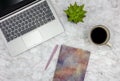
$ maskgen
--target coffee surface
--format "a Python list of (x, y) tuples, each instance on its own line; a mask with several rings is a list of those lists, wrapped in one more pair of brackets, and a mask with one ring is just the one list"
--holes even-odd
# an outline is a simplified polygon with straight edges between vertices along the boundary
[(93, 29), (91, 33), (91, 39), (94, 43), (99, 44), (104, 43), (106, 41), (107, 37), (107, 31), (106, 33), (105, 29), (99, 27), (94, 29)]

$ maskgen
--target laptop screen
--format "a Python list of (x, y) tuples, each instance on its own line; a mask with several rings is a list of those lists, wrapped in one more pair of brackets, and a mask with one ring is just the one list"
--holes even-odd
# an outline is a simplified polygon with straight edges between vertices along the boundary
[(0, 0), (0, 17), (2, 17), (20, 8), (36, 0)]

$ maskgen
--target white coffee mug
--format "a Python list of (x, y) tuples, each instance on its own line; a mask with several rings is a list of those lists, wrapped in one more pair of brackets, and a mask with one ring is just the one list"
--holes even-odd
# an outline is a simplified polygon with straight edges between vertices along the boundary
[[(97, 45), (106, 45), (110, 47), (113, 46), (109, 43), (110, 37), (110, 32), (108, 28), (106, 26), (102, 25), (98, 25), (94, 26), (90, 31), (89, 34), (89, 38), (90, 42), (91, 42)], [(102, 36), (104, 37), (104, 41), (99, 43), (97, 42), (102, 39), (103, 39)], [(104, 32), (105, 34), (106, 35), (103, 34)], [(103, 31), (103, 32), (102, 33), (102, 31)], [(96, 37), (96, 38), (95, 39), (95, 37)]]

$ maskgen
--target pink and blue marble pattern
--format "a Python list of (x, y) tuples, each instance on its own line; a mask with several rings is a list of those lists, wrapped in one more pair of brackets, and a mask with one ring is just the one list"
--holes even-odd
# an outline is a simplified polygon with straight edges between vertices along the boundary
[(86, 69), (88, 64), (90, 53), (89, 51), (85, 51), (81, 49), (71, 47), (63, 45), (62, 44), (61, 48), (57, 64), (56, 69), (54, 76), (53, 81), (84, 81), (85, 73), (86, 73)]

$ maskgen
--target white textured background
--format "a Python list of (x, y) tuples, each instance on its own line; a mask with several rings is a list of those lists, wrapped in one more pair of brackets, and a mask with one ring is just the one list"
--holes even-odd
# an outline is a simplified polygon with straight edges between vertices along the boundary
[[(28, 51), (23, 54), (16, 57), (11, 57), (8, 52), (1, 37), (0, 38), (0, 81), (52, 81), (53, 73), (54, 75), (55, 66), (57, 58), (58, 55), (54, 56), (54, 57), (50, 65), (47, 70), (47, 71), (44, 72), (43, 70), (53, 48), (56, 44), (64, 44), (80, 48), (91, 51), (91, 55), (85, 79), (85, 81), (120, 81), (120, 0), (51, 0), (54, 6), (65, 29), (65, 33), (62, 34), (38, 46)], [(93, 25), (97, 25), (100, 24), (107, 25), (111, 32), (111, 37), (110, 42), (113, 44), (112, 49), (106, 46), (97, 46), (90, 43), (87, 36), (89, 32)], [(65, 13), (62, 11), (67, 8), (70, 3), (74, 3), (75, 1), (79, 4), (85, 4), (85, 8), (88, 12), (86, 18), (84, 19), (84, 23), (75, 24), (68, 22)]]

